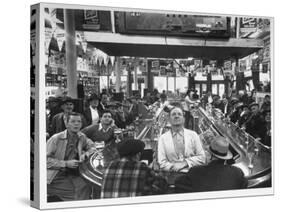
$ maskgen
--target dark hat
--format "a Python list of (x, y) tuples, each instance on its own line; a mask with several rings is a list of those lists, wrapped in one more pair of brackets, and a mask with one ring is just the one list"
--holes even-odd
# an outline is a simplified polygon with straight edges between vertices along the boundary
[(234, 97), (232, 97), (230, 101), (232, 105), (233, 104), (238, 103), (239, 102), (238, 98)]
[(238, 102), (237, 109), (239, 108), (243, 108), (243, 106), (245, 106), (243, 102)]
[(55, 96), (50, 96), (47, 101), (48, 103), (53, 102), (59, 102), (60, 101), (59, 98), (53, 97)]
[(61, 105), (66, 104), (64, 103), (70, 102), (74, 104), (75, 104), (75, 99), (72, 98), (68, 96), (67, 96), (61, 99)]
[(140, 140), (131, 139), (127, 139), (122, 141), (118, 143), (117, 144), (117, 150), (120, 156), (120, 157), (129, 156), (133, 156), (137, 154), (138, 153), (143, 151), (145, 146), (145, 143)]
[(271, 113), (271, 110), (269, 109), (267, 109), (262, 112), (264, 116), (268, 113)]
[(108, 102), (107, 106), (106, 104), (107, 108), (114, 108), (112, 109), (117, 108), (117, 106), (115, 102)]
[(231, 152), (229, 150), (229, 144), (225, 138), (220, 136), (218, 136), (212, 141), (209, 148), (211, 153), (212, 154), (216, 157), (222, 159), (227, 160), (232, 158), (233, 156)]
[(93, 100), (99, 100), (99, 96), (96, 94), (95, 93), (91, 94), (88, 98), (88, 102), (92, 101)]
[(249, 109), (250, 109), (254, 106), (259, 106), (259, 104), (255, 102), (254, 102), (249, 105)]

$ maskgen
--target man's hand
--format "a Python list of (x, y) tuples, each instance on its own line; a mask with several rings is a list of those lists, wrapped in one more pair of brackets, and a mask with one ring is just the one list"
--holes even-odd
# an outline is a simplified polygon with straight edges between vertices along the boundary
[(79, 161), (77, 160), (70, 160), (66, 161), (66, 167), (69, 168), (73, 168), (73, 169), (78, 167), (79, 163)]
[(183, 162), (177, 162), (173, 163), (173, 166), (172, 166), (171, 170), (177, 172), (184, 168), (188, 167), (188, 165), (186, 161), (181, 161)]

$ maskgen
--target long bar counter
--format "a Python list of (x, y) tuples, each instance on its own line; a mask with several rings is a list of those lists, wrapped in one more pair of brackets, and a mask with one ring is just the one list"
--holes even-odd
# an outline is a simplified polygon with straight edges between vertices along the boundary
[[(227, 138), (230, 144), (230, 150), (233, 154), (233, 159), (228, 161), (229, 164), (241, 168), (248, 180), (248, 188), (267, 187), (271, 187), (271, 147), (266, 146), (226, 119), (220, 111), (212, 108), (205, 110), (200, 106), (192, 111), (194, 129), (200, 136), (207, 157), (210, 157), (209, 148), (210, 144), (217, 135)], [(147, 161), (154, 170), (167, 178), (171, 188), (173, 185), (175, 174), (163, 172), (159, 170), (159, 166), (157, 162), (157, 145), (159, 136), (167, 130), (169, 129), (168, 114), (163, 108), (160, 110), (156, 108), (154, 117), (151, 119), (139, 120), (138, 126), (142, 129), (135, 130), (135, 132), (140, 132), (135, 137), (143, 140), (146, 144), (145, 150), (151, 153), (151, 161), (149, 158)], [(81, 164), (80, 168), (80, 172), (83, 177), (89, 181), (99, 186), (101, 185), (104, 168), (108, 165), (111, 160), (115, 160), (119, 157), (116, 148), (116, 143), (107, 146), (102, 150), (94, 153), (87, 162)], [(142, 158), (146, 160), (147, 158)]]

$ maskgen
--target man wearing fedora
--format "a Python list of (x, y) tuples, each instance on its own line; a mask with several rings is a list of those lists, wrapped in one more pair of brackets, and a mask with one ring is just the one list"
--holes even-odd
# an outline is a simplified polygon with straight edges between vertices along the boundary
[[(65, 130), (66, 128), (66, 121), (67, 115), (73, 112), (74, 110), (74, 108), (75, 100), (70, 97), (64, 97), (61, 101), (61, 107), (63, 111), (62, 112), (57, 114), (54, 116), (53, 116), (50, 127), (48, 131), (49, 135), (52, 136), (53, 134), (61, 132)], [(86, 126), (86, 122), (85, 118), (81, 115), (82, 121), (82, 127)]]
[(170, 130), (160, 136), (158, 144), (158, 162), (161, 169), (165, 171), (180, 172), (184, 172), (188, 171), (191, 167), (199, 165), (204, 164), (206, 159), (205, 154), (200, 139), (198, 135), (195, 131), (189, 130), (184, 128), (184, 119), (183, 110), (179, 107), (175, 107), (170, 110), (169, 115), (169, 119), (171, 126), (171, 130)]
[(259, 104), (254, 102), (249, 105), (250, 112), (251, 110), (251, 115), (245, 123), (244, 123), (247, 134), (248, 133), (254, 137), (256, 138), (260, 138), (262, 137), (262, 133), (264, 129), (264, 119), (262, 115), (259, 110)]
[(120, 159), (111, 162), (105, 170), (103, 177), (101, 192), (101, 198), (107, 198), (130, 197), (141, 196), (145, 195), (160, 194), (165, 193), (167, 187), (167, 183), (165, 179), (161, 177), (156, 175), (146, 164), (140, 161), (142, 151), (143, 152), (145, 145), (143, 141), (131, 139), (129, 140), (124, 140), (118, 143), (117, 144), (117, 150), (120, 156)]
[(246, 177), (245, 179), (244, 174), (240, 168), (230, 165), (226, 165), (226, 161), (233, 158), (232, 154), (229, 150), (229, 144), (224, 137), (218, 136), (210, 143), (209, 151), (211, 155), (210, 162), (206, 165), (198, 166), (191, 168), (187, 174), (176, 178), (175, 183), (175, 189), (177, 193), (196, 192), (225, 190), (240, 189), (246, 188), (248, 183)]
[(84, 114), (85, 118), (87, 122), (87, 126), (94, 124), (92, 125), (94, 125), (98, 124), (101, 114), (103, 110), (103, 109), (100, 104), (100, 101), (98, 95), (94, 93), (88, 98), (88, 102), (89, 106), (85, 109)]

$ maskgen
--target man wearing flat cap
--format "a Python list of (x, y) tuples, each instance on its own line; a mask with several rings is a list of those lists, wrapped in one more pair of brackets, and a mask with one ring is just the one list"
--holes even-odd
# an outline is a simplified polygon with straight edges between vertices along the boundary
[(120, 159), (111, 162), (104, 172), (101, 193), (101, 198), (107, 198), (130, 197), (157, 194), (164, 193), (167, 187), (167, 183), (162, 177), (158, 176), (144, 163), (140, 161), (141, 154), (144, 149), (145, 145), (143, 141), (131, 139), (129, 140), (123, 140), (117, 144), (117, 150), (120, 156)]
[[(70, 97), (64, 97), (61, 101), (61, 107), (63, 111), (63, 112), (57, 114), (52, 118), (51, 125), (48, 131), (49, 135), (51, 136), (54, 134), (64, 131), (66, 128), (66, 121), (68, 114), (74, 112), (74, 108), (75, 100)], [(81, 114), (82, 122), (82, 127), (84, 127), (86, 126), (86, 122), (84, 117)]]
[(246, 177), (245, 179), (244, 174), (240, 168), (231, 165), (227, 165), (226, 161), (232, 159), (233, 157), (232, 153), (229, 150), (229, 144), (224, 137), (218, 136), (210, 143), (209, 151), (211, 155), (210, 162), (206, 165), (198, 166), (191, 168), (187, 174), (176, 178), (175, 183), (175, 189), (177, 193), (196, 192), (225, 190), (240, 189), (246, 188), (248, 183)]

